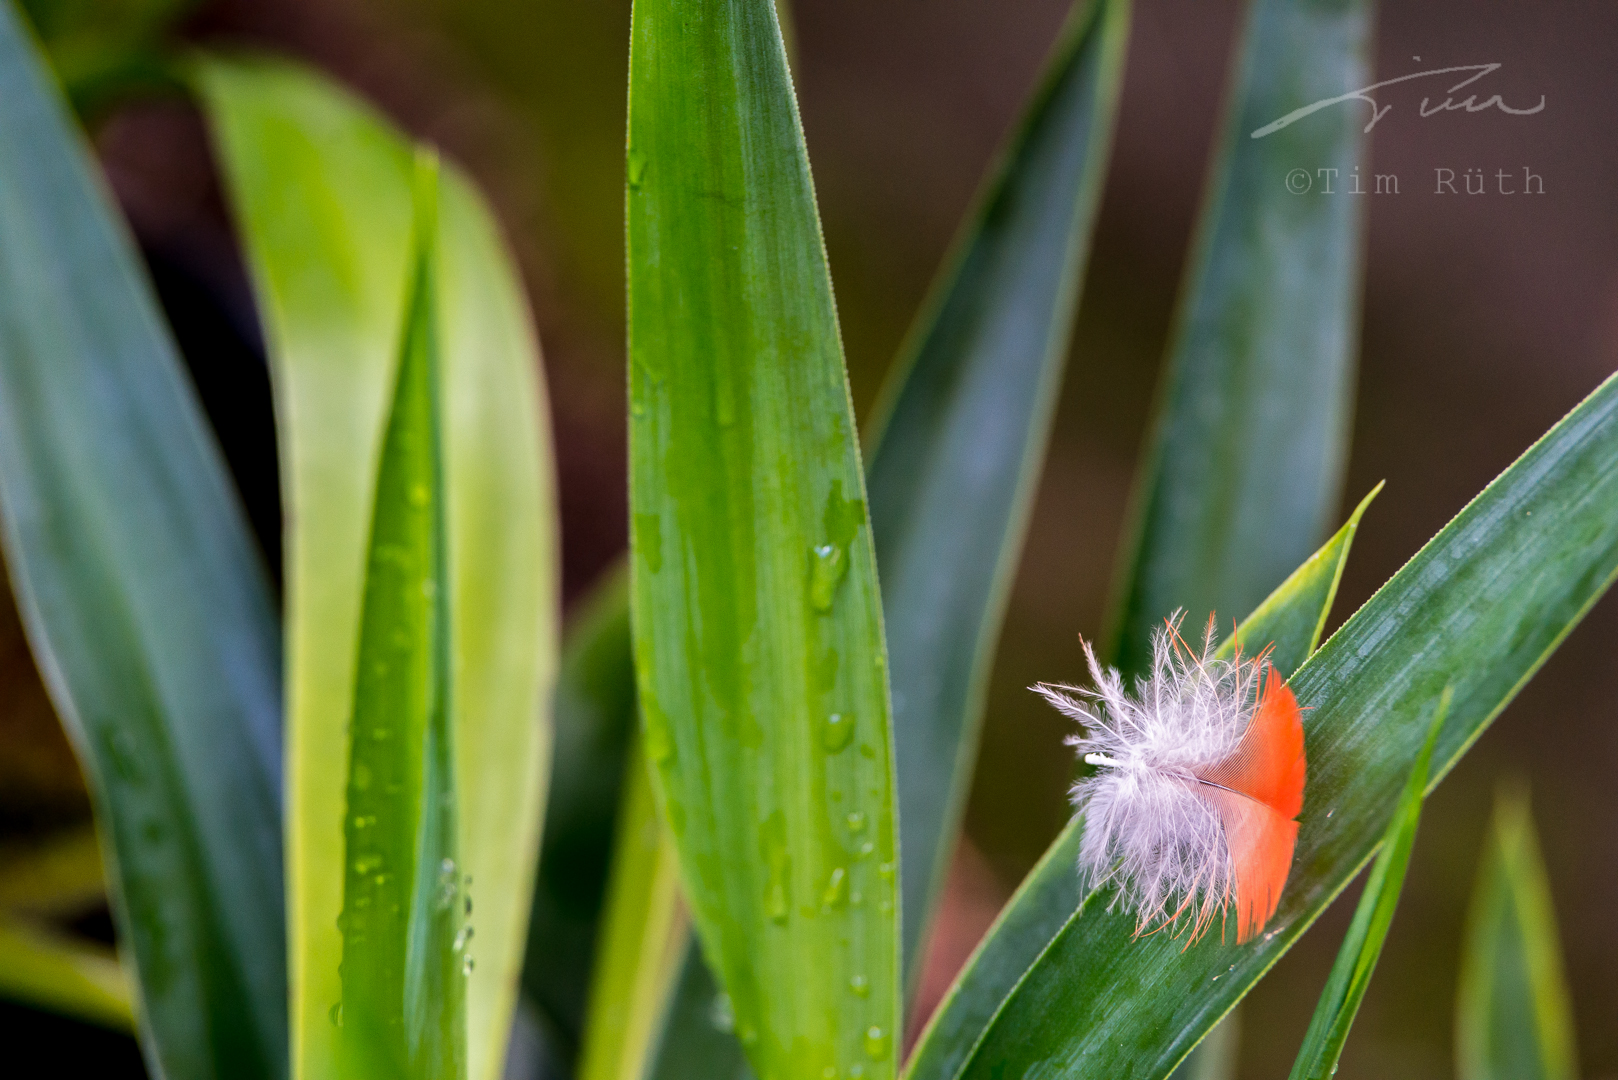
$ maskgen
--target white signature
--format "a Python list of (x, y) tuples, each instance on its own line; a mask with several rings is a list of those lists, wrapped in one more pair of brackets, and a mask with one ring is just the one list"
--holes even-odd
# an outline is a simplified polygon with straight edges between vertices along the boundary
[(1385, 87), (1427, 77), (1462, 72), (1474, 73), (1447, 89), (1447, 97), (1441, 104), (1429, 108), (1429, 98), (1423, 97), (1419, 114), (1425, 118), (1442, 111), (1462, 110), (1472, 113), (1484, 111), (1492, 107), (1511, 115), (1532, 115), (1546, 108), (1543, 94), (1538, 104), (1530, 108), (1514, 108), (1506, 104), (1498, 93), (1479, 103), (1475, 93), (1456, 103), (1453, 97), (1455, 93), (1499, 69), (1500, 63), (1452, 66), (1414, 73), (1383, 81), (1334, 97), (1321, 100), (1293, 111), (1251, 133), (1251, 138), (1258, 139), (1274, 133), (1313, 113), (1336, 104), (1353, 100), (1363, 101), (1371, 106), (1372, 114), (1363, 131), (1368, 133), (1393, 105), (1379, 106), (1370, 93)]

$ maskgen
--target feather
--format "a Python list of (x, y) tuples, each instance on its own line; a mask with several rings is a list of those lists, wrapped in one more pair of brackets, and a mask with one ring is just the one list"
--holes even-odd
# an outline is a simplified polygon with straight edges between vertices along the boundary
[(1135, 909), (1138, 934), (1168, 927), (1195, 940), (1234, 905), (1238, 943), (1253, 938), (1274, 913), (1290, 869), (1306, 775), (1301, 717), (1297, 699), (1268, 660), (1268, 652), (1215, 660), (1216, 633), (1210, 618), (1201, 653), (1191, 651), (1179, 634), (1181, 615), (1175, 614), (1154, 637), (1152, 671), (1127, 693), (1119, 672), (1100, 666), (1088, 642), (1084, 646), (1094, 688), (1041, 684), (1033, 688), (1085, 730), (1067, 741), (1098, 772), (1073, 787), (1073, 805), (1086, 818), (1078, 867), (1092, 885), (1118, 882), (1114, 903)]

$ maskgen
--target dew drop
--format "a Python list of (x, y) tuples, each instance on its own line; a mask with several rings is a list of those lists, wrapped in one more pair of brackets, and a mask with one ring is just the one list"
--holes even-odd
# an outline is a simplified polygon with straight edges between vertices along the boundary
[(334, 1026), (341, 1027), (343, 1023), (343, 1013), (342, 1004), (340, 1001), (330, 1007), (328, 1014), (330, 1021)]
[(863, 1065), (859, 1064), (855, 1064), (850, 1067), (848, 1075), (851, 1080), (861, 1080), (865, 1075), (865, 1070)]
[(788, 921), (790, 913), (790, 903), (787, 895), (784, 881), (772, 875), (766, 887), (766, 911), (770, 919), (778, 925), (785, 925)]
[(760, 833), (760, 850), (768, 872), (764, 899), (766, 914), (775, 924), (784, 925), (789, 917), (791, 901), (790, 891), (791, 857), (787, 849), (785, 814), (776, 809), (764, 823)]
[(106, 745), (116, 771), (123, 780), (135, 786), (144, 783), (144, 774), (139, 761), (139, 745), (128, 731), (117, 731), (111, 736)]
[(893, 881), (895, 870), (893, 862), (884, 862), (878, 865), (878, 874), (881, 879), (885, 881)]
[(648, 167), (648, 161), (644, 153), (637, 149), (631, 149), (628, 154), (627, 173), (629, 185), (632, 190), (640, 190)]
[(468, 954), (463, 957), (461, 968), (463, 976), (469, 977), (473, 973), (475, 966), (475, 961), (472, 955)]
[(465, 950), (466, 947), (474, 935), (474, 928), (470, 925), (464, 925), (457, 933), (452, 946), (454, 952), (459, 953)]
[(354, 861), (353, 868), (356, 874), (361, 875), (371, 874), (383, 866), (383, 858), (380, 854), (361, 855)]
[(431, 490), (426, 484), (419, 483), (412, 485), (409, 494), (409, 501), (411, 505), (418, 508), (425, 507), (429, 504), (431, 497)]
[(839, 866), (831, 872), (821, 898), (823, 906), (832, 909), (839, 909), (846, 905), (848, 893), (848, 882), (846, 869)]
[(662, 764), (674, 755), (674, 745), (667, 721), (659, 709), (653, 707), (642, 710), (643, 722), (643, 743), (648, 759), (656, 764)]
[(750, 1047), (756, 1045), (759, 1037), (757, 1029), (749, 1025), (744, 1024), (739, 1027), (737, 1034), (739, 1040), (744, 1047)]
[(721, 1032), (729, 1033), (735, 1029), (735, 1021), (732, 1001), (727, 993), (721, 992), (713, 1000), (709, 1010), (709, 1019), (715, 1029)]
[(839, 713), (830, 713), (826, 719), (822, 729), (822, 746), (827, 753), (835, 754), (846, 748), (853, 740), (855, 723), (852, 716)]
[(869, 992), (869, 982), (866, 976), (860, 974), (852, 975), (849, 981), (849, 989), (857, 997), (864, 998), (868, 996)]
[(351, 773), (351, 783), (356, 790), (365, 791), (370, 787), (372, 775), (369, 767), (363, 763), (354, 763)]
[(871, 841), (866, 841), (859, 847), (859, 854), (862, 858), (870, 856), (875, 851), (875, 844)]
[(835, 544), (824, 544), (813, 548), (810, 578), (810, 601), (815, 611), (826, 612), (831, 609), (838, 586), (847, 572), (847, 557), (843, 548)]
[(438, 897), (438, 905), (441, 910), (452, 906), (459, 892), (457, 870), (454, 860), (450, 858), (446, 858), (441, 861), (438, 879), (439, 892)]
[(866, 816), (864, 812), (858, 811), (853, 811), (848, 814), (846, 818), (847, 826), (851, 833), (857, 834), (863, 831), (866, 826)]
[(838, 1080), (838, 1071), (835, 1066), (829, 1065), (823, 1069), (821, 1074), (822, 1080)]
[(874, 1060), (881, 1060), (887, 1056), (889, 1047), (889, 1040), (884, 1030), (879, 1026), (873, 1025), (866, 1030), (864, 1038), (864, 1047), (867, 1055)]
[(715, 419), (719, 426), (728, 428), (734, 424), (736, 416), (734, 394), (728, 374), (728, 369), (721, 368), (716, 376), (714, 395), (714, 403)]

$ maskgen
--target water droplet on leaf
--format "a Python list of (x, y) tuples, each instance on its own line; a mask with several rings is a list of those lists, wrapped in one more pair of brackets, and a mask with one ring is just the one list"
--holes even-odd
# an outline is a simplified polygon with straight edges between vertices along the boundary
[(852, 742), (855, 726), (853, 716), (840, 713), (831, 713), (825, 720), (822, 730), (822, 745), (827, 753), (836, 753), (844, 749)]
[(814, 610), (826, 612), (831, 609), (838, 586), (846, 574), (848, 566), (846, 553), (841, 546), (834, 544), (825, 544), (813, 548), (810, 578), (810, 600)]
[(847, 873), (844, 867), (837, 867), (831, 872), (821, 898), (823, 907), (835, 909), (841, 908), (846, 904), (848, 889)]
[(735, 1026), (735, 1021), (733, 1007), (731, 999), (727, 993), (721, 992), (714, 998), (709, 1011), (709, 1019), (716, 1030), (727, 1033), (732, 1032)]

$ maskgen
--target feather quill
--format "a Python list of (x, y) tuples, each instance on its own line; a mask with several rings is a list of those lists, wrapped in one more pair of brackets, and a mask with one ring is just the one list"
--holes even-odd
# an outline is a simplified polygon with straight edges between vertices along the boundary
[(1306, 775), (1301, 714), (1295, 696), (1269, 662), (1267, 650), (1250, 657), (1215, 658), (1217, 635), (1211, 617), (1200, 652), (1193, 651), (1179, 634), (1179, 612), (1154, 635), (1151, 672), (1127, 692), (1118, 671), (1101, 666), (1087, 642), (1084, 648), (1094, 688), (1042, 683), (1033, 689), (1085, 729), (1066, 741), (1098, 772), (1074, 785), (1071, 799), (1085, 820), (1078, 867), (1092, 885), (1118, 881), (1114, 902), (1136, 911), (1137, 935), (1166, 928), (1197, 938), (1235, 907), (1237, 942), (1251, 940), (1275, 912), (1290, 869)]

